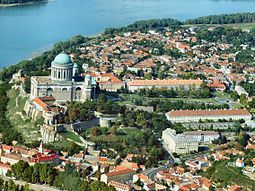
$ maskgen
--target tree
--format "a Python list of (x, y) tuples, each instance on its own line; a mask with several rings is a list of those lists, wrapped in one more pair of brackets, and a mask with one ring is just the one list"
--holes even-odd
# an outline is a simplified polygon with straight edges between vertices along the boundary
[(115, 188), (112, 186), (108, 186), (103, 182), (99, 181), (95, 181), (89, 184), (91, 185), (89, 186), (90, 190), (91, 191), (115, 191)]
[(46, 183), (47, 179), (48, 164), (44, 163), (43, 163), (40, 170), (40, 182), (42, 183)]
[(242, 104), (246, 104), (247, 100), (247, 98), (245, 94), (241, 94), (240, 97), (240, 103)]
[(243, 132), (241, 132), (238, 137), (238, 142), (241, 146), (246, 147), (246, 146), (248, 143), (248, 141), (250, 137), (247, 133)]
[(235, 101), (237, 101), (239, 98), (239, 96), (237, 92), (235, 91), (234, 91), (230, 93), (230, 97)]
[(1, 177), (0, 179), (0, 189), (2, 189), (4, 185), (4, 181)]
[(24, 172), (29, 166), (30, 165), (26, 162), (22, 160), (19, 161), (19, 162), (11, 166), (11, 169), (13, 173), (14, 177), (17, 177), (15, 178), (23, 180), (24, 176), (23, 177)]
[(96, 127), (92, 127), (91, 129), (91, 133), (93, 136), (97, 136), (101, 134), (100, 130)]
[(10, 128), (6, 129), (5, 131), (3, 131), (2, 135), (3, 133), (3, 143), (8, 144), (6, 145), (11, 145), (14, 140), (20, 143), (22, 143), (23, 142), (22, 137), (22, 136), (17, 130)]
[(111, 128), (111, 133), (112, 135), (116, 135), (117, 133), (117, 128), (119, 128), (115, 125), (114, 124)]
[(32, 180), (33, 168), (34, 167), (30, 166), (26, 168), (23, 174), (23, 178), (22, 179), (28, 182), (31, 182)]
[(69, 145), (71, 146), (68, 146), (68, 154), (71, 156), (75, 154), (75, 153), (79, 153), (81, 149), (78, 145), (73, 142)]

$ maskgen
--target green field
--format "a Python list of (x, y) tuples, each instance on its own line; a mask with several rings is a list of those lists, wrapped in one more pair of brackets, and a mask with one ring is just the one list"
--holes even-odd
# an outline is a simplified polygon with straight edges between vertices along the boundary
[(247, 189), (251, 189), (251, 190), (255, 188), (255, 181), (250, 179), (246, 176), (242, 174), (241, 169), (236, 167), (231, 167), (227, 165), (227, 161), (222, 161), (220, 162), (216, 162), (214, 166), (215, 169), (211, 169), (209, 168), (207, 172), (203, 173), (202, 174), (206, 176), (212, 180), (213, 181), (220, 184), (222, 186), (230, 185), (235, 184), (242, 186), (242, 187)]
[(62, 149), (62, 148), (67, 150), (70, 146), (72, 142), (67, 140), (61, 140), (63, 141), (59, 141), (51, 143), (51, 144), (54, 148), (55, 146), (57, 151), (58, 149), (56, 148), (60, 148)]
[(69, 131), (67, 132), (61, 133), (59, 134), (65, 138), (68, 138), (74, 141), (75, 142), (82, 143), (82, 141), (80, 139), (75, 133)]
[(90, 136), (90, 141), (97, 142), (101, 142), (99, 141), (106, 142), (115, 142), (134, 137), (142, 134), (142, 130), (134, 128), (119, 128), (116, 135), (111, 135), (111, 134), (95, 136)]

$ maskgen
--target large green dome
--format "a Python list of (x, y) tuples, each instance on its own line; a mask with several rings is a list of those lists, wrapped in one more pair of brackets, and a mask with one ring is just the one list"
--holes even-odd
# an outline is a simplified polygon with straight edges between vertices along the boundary
[(58, 54), (55, 58), (53, 62), (56, 64), (60, 64), (63, 65), (72, 63), (71, 57), (68, 55), (64, 53), (59, 53), (61, 54)]

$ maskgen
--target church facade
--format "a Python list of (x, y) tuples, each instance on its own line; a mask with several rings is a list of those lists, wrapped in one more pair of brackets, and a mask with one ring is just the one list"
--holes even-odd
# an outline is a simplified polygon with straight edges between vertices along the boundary
[(73, 63), (70, 56), (64, 53), (61, 53), (55, 57), (51, 64), (51, 76), (35, 76), (31, 77), (31, 99), (38, 97), (53, 96), (57, 101), (61, 102), (72, 101), (82, 101), (89, 100), (93, 98), (95, 92), (94, 90), (96, 86), (96, 82), (92, 77), (88, 75), (84, 77), (80, 75), (77, 64)]

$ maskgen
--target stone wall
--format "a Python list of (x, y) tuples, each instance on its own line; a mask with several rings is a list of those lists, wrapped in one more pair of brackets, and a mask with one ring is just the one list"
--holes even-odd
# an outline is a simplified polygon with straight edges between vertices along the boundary
[(72, 129), (76, 132), (81, 132), (87, 129), (88, 128), (90, 128), (94, 126), (99, 126), (99, 118), (95, 118), (93, 119), (88, 121), (80, 122), (73, 124), (72, 125)]

